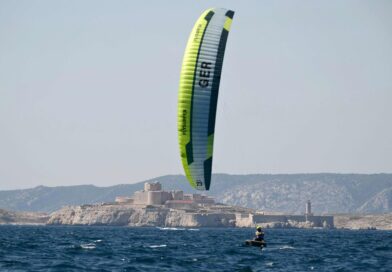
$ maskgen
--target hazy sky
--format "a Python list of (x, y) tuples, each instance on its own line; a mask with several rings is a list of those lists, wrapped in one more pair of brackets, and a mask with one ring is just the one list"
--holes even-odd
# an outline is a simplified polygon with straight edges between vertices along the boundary
[(213, 172), (238, 174), (255, 173), (302, 173), (315, 172), (364, 173), (392, 172), (392, 1), (137, 1), (8, 1), (0, 0), (0, 189), (26, 188), (42, 184), (47, 186), (85, 184), (108, 185), (140, 181), (162, 175), (183, 173), (177, 141), (177, 95), (181, 63), (188, 36), (196, 20), (205, 9), (212, 7), (230, 8), (236, 11), (227, 45), (217, 111)]

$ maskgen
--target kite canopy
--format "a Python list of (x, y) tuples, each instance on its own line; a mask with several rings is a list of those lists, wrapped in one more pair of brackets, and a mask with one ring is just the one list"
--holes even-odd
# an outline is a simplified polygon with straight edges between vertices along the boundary
[(234, 13), (232, 10), (220, 9), (207, 9), (197, 21), (190, 35), (184, 55), (180, 79), (178, 105), (178, 130), (180, 150), (181, 157), (186, 176), (192, 186), (199, 190), (209, 190), (211, 180), (213, 149), (215, 121), (219, 86), (226, 43)]

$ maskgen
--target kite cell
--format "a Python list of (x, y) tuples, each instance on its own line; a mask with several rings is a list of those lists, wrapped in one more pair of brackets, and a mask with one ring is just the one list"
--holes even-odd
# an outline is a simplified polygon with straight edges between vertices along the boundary
[(210, 9), (205, 11), (197, 21), (190, 35), (186, 48), (183, 60), (180, 79), (178, 103), (178, 130), (180, 150), (181, 157), (186, 176), (192, 186), (199, 190), (209, 190), (211, 181), (215, 120), (220, 80), (225, 49), (227, 39), (234, 13), (233, 11), (224, 9)]

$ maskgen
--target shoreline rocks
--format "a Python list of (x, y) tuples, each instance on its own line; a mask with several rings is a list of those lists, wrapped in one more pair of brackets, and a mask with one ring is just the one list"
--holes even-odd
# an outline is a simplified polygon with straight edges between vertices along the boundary
[[(101, 205), (67, 206), (51, 214), (47, 222), (48, 225), (97, 225), (120, 226), (143, 227), (149, 226), (166, 227), (253, 227), (257, 224), (267, 228), (306, 228), (323, 227), (320, 222), (323, 217), (313, 216), (313, 221), (307, 221), (304, 216), (265, 215), (256, 213), (256, 211), (246, 208), (223, 205), (202, 206), (194, 209), (174, 209), (163, 206), (159, 206), (123, 204), (105, 204)], [(333, 220), (329, 220), (332, 222), (324, 227), (329, 228), (333, 227)]]
[(354, 215), (350, 214), (344, 215), (335, 215), (334, 217), (335, 227), (338, 228), (356, 230), (370, 229), (375, 230), (375, 229), (382, 230), (392, 230), (392, 215), (390, 212), (389, 214), (375, 215), (367, 214), (369, 215)]
[(48, 219), (49, 219), (49, 215), (45, 214), (46, 213), (26, 212), (21, 212), (9, 211), (2, 209), (0, 209), (0, 225), (6, 225), (4, 224), (11, 225), (45, 225)]

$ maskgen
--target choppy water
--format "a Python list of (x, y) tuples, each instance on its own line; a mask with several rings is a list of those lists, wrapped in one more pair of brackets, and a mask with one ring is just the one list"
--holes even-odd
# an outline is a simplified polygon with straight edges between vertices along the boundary
[(0, 271), (119, 271), (392, 271), (392, 232), (382, 231), (305, 230), (266, 230), (266, 237), (269, 246), (262, 251), (255, 247), (244, 246), (243, 241), (253, 236), (253, 229), (213, 229), (209, 228), (195, 229), (96, 227), (64, 227), (0, 226)]

